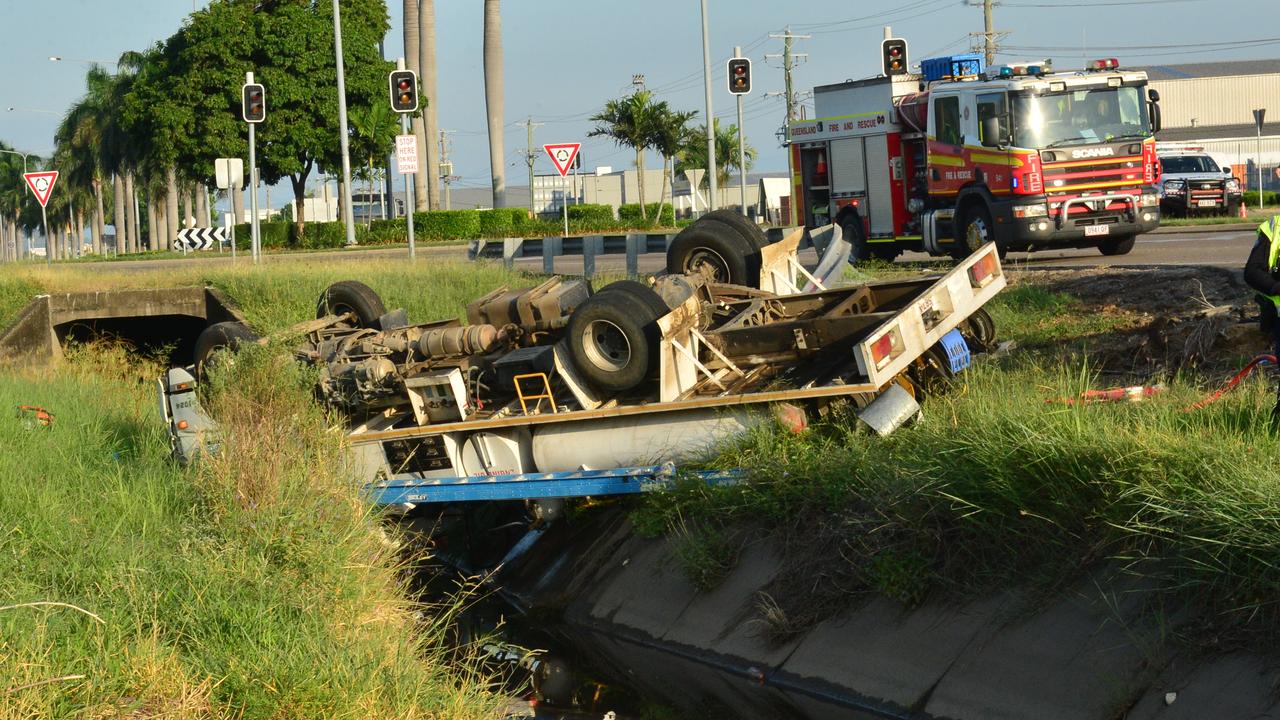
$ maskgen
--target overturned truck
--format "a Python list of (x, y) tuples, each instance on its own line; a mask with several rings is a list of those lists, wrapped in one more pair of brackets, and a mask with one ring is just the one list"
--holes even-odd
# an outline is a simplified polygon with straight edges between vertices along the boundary
[[(804, 230), (769, 246), (741, 227), (711, 217), (686, 229), (668, 251), (668, 272), (646, 282), (624, 279), (594, 291), (584, 279), (553, 277), (530, 289), (500, 288), (468, 305), (466, 319), (410, 324), (403, 311), (388, 312), (376, 292), (357, 281), (338, 282), (321, 294), (316, 320), (300, 326), (306, 340), (294, 351), (298, 360), (318, 366), (317, 395), (349, 418), (348, 438), (376, 503), (402, 507), (434, 502), (547, 498), (641, 492), (673, 476), (676, 464), (705, 457), (719, 444), (766, 422), (797, 429), (835, 402), (850, 403), (873, 431), (888, 433), (918, 412), (917, 401), (936, 380), (966, 368), (972, 351), (991, 349), (996, 329), (982, 306), (1006, 284), (995, 245), (988, 243), (942, 276), (835, 287), (850, 248), (833, 227), (814, 237), (826, 249), (813, 272), (796, 261)], [(190, 372), (175, 368), (161, 384), (162, 403), (178, 455), (197, 453), (210, 422), (200, 413)], [(254, 338), (243, 325), (212, 325), (197, 342), (195, 376), (223, 349)], [(734, 473), (702, 473), (707, 482), (731, 480)]]

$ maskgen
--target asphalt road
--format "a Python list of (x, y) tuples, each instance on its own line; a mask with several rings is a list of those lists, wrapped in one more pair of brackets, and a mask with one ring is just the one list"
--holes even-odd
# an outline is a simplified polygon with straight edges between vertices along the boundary
[[(1049, 268), (1109, 266), (1210, 265), (1242, 268), (1256, 235), (1252, 230), (1175, 230), (1171, 228), (1139, 237), (1133, 250), (1126, 256), (1104, 257), (1096, 249), (1071, 249), (1009, 254), (1005, 264), (1016, 267)], [(352, 262), (383, 260), (407, 260), (407, 248), (389, 248), (263, 255), (269, 265), (327, 262), (340, 258)], [(231, 256), (206, 253), (186, 259), (144, 260), (78, 264), (73, 267), (90, 267), (131, 272), (161, 271), (174, 268), (181, 263), (198, 263), (205, 266), (229, 266), (232, 262)], [(465, 260), (467, 247), (460, 245), (418, 248), (419, 262), (447, 260)], [(597, 272), (620, 272), (625, 270), (625, 257), (620, 254), (597, 257)], [(583, 258), (570, 256), (557, 259), (555, 271), (564, 274), (581, 274)], [(641, 272), (655, 272), (663, 268), (665, 259), (659, 254), (641, 255)], [(516, 268), (537, 272), (542, 270), (541, 257), (516, 260)], [(937, 260), (921, 253), (907, 253), (899, 257), (899, 262)], [(246, 267), (250, 262), (244, 254), (240, 254), (235, 263)], [(812, 250), (801, 258), (813, 262)]]

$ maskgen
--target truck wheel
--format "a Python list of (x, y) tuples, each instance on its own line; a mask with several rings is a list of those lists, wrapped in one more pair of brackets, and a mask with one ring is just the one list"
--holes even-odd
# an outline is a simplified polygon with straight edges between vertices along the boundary
[(1136, 237), (1131, 235), (1126, 237), (1111, 238), (1099, 242), (1098, 248), (1103, 256), (1113, 256), (1126, 255), (1133, 249)]
[(845, 212), (839, 220), (842, 237), (851, 244), (850, 262), (855, 264), (873, 258), (873, 252), (867, 241), (862, 221), (856, 212)]
[(962, 333), (972, 348), (978, 351), (987, 352), (995, 349), (997, 345), (996, 338), (996, 329), (994, 321), (988, 312), (983, 308), (979, 308), (967, 318), (962, 327)]
[(221, 351), (229, 351), (234, 352), (244, 345), (256, 342), (259, 336), (243, 323), (235, 321), (215, 323), (205, 328), (196, 339), (193, 354), (194, 375), (198, 381), (206, 380), (207, 371), (217, 361), (215, 355)]
[(654, 341), (656, 334), (649, 307), (628, 292), (620, 291), (597, 293), (572, 314), (567, 328), (569, 353), (574, 366), (592, 386), (604, 392), (619, 393), (633, 389), (645, 380), (654, 364), (657, 345)]
[(332, 284), (322, 293), (318, 301), (316, 313), (317, 319), (330, 315), (342, 315), (354, 312), (357, 319), (357, 327), (368, 328), (376, 327), (379, 319), (386, 313), (386, 309), (379, 295), (367, 285), (358, 281), (348, 280)]
[(983, 205), (974, 205), (967, 211), (959, 240), (952, 250), (953, 259), (961, 260), (973, 253), (986, 243), (994, 240), (994, 228), (989, 211)]
[[(667, 252), (667, 271), (676, 274), (696, 274), (704, 267), (708, 268), (714, 282), (759, 287), (759, 251), (751, 248), (739, 234), (722, 223), (694, 224), (684, 229), (673, 241)], [(755, 259), (754, 263), (747, 262), (752, 255)], [(755, 273), (750, 272), (754, 264)]]
[(734, 227), (745, 240), (753, 247), (758, 250), (769, 244), (767, 238), (758, 226), (738, 212), (728, 209), (721, 209), (706, 213), (696, 222), (709, 221), (719, 222)]
[(651, 321), (666, 315), (670, 310), (666, 303), (656, 291), (644, 283), (634, 280), (621, 280), (604, 287), (597, 294), (609, 292), (615, 292), (624, 293), (637, 300), (645, 306), (652, 317)]

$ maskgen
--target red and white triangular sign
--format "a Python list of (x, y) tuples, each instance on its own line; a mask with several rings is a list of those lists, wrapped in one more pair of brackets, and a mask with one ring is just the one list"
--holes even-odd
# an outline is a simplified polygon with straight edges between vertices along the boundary
[(28, 186), (42, 207), (46, 206), (59, 175), (58, 171), (26, 172), (23, 176)]
[(565, 143), (563, 144), (547, 144), (543, 146), (544, 150), (550, 157), (557, 170), (562, 177), (567, 175), (571, 166), (581, 147), (581, 143)]

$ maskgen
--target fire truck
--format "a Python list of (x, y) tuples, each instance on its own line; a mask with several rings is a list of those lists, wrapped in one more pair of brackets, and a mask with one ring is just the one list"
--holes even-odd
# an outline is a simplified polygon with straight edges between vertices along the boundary
[(905, 62), (886, 60), (884, 76), (814, 88), (815, 119), (791, 122), (787, 132), (792, 164), (792, 223), (812, 228), (835, 222), (854, 245), (852, 260), (892, 260), (906, 250), (964, 258), (987, 241), (994, 241), (1002, 254), (1010, 250), (1096, 247), (1105, 255), (1124, 255), (1132, 249), (1135, 236), (1158, 227), (1160, 215), (1159, 168), (1154, 134), (1160, 127), (1159, 97), (1142, 71), (1122, 70), (1115, 59), (1098, 60), (1082, 71), (1055, 72), (1049, 62), (986, 67), (977, 53), (923, 60), (919, 74), (905, 73)]

